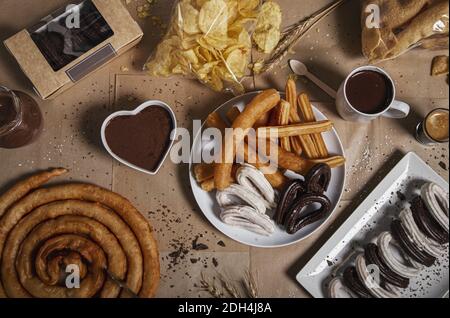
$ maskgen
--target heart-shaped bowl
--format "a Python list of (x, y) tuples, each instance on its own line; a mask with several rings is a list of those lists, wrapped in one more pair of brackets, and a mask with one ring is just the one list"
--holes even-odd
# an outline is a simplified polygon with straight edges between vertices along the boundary
[[(129, 111), (120, 111), (113, 113), (105, 119), (102, 125), (101, 130), (101, 137), (103, 145), (110, 155), (118, 161), (123, 164), (138, 171), (151, 175), (156, 175), (159, 171), (166, 159), (174, 143), (176, 137), (177, 125), (177, 121), (176, 116), (174, 112), (170, 106), (163, 102), (158, 100), (150, 100), (145, 102), (139, 106), (135, 110)], [(171, 118), (173, 130), (171, 131), (169, 144), (166, 150), (162, 155), (159, 163), (155, 171), (150, 171), (141, 167), (135, 165), (122, 158), (113, 152), (108, 144), (106, 137), (106, 129), (109, 123), (115, 118), (125, 116), (136, 116), (144, 110), (151, 107), (160, 107), (166, 110), (169, 114)]]

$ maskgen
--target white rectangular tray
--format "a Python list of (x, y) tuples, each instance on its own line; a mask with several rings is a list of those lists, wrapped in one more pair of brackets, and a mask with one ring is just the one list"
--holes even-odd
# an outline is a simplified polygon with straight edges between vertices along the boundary
[[(313, 297), (320, 298), (328, 297), (326, 285), (332, 275), (349, 261), (349, 257), (355, 248), (362, 247), (382, 232), (388, 230), (393, 218), (398, 216), (401, 208), (417, 194), (420, 186), (426, 182), (434, 182), (447, 191), (449, 187), (448, 183), (443, 179), (420, 158), (414, 153), (408, 153), (393, 169), (324, 245), (319, 250), (297, 275), (296, 279)], [(416, 280), (412, 280), (409, 287), (401, 297), (422, 298), (435, 298), (448, 297), (449, 285), (449, 260), (448, 249), (446, 255), (431, 268), (424, 270), (423, 274)], [(407, 198), (405, 199), (397, 193), (401, 193)]]

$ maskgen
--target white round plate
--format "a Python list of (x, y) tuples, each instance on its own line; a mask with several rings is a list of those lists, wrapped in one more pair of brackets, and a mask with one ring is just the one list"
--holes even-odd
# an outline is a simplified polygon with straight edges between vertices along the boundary
[[(216, 191), (210, 193), (203, 191), (195, 179), (193, 168), (195, 164), (193, 161), (194, 155), (199, 158), (198, 154), (202, 153), (202, 147), (211, 147), (211, 141), (201, 141), (202, 131), (200, 131), (195, 138), (192, 149), (190, 163), (190, 180), (193, 193), (200, 208), (207, 219), (220, 231), (232, 239), (237, 241), (243, 244), (256, 247), (267, 248), (281, 247), (296, 243), (308, 237), (320, 228), (329, 218), (335, 210), (342, 196), (345, 182), (345, 166), (332, 169), (332, 176), (329, 188), (326, 194), (332, 202), (332, 210), (327, 217), (315, 223), (308, 225), (293, 235), (289, 235), (281, 228), (277, 226), (275, 232), (270, 236), (263, 236), (235, 227), (223, 223), (219, 217), (221, 210), (216, 201), (215, 197)], [(241, 110), (260, 92), (252, 92), (241, 96), (235, 97), (215, 110), (225, 119), (226, 113), (234, 106), (238, 106)], [(329, 132), (323, 134), (324, 139), (330, 154), (344, 156), (344, 149), (335, 128)], [(326, 120), (326, 116), (313, 106), (313, 109), (317, 120)], [(296, 175), (288, 172), (288, 176)]]

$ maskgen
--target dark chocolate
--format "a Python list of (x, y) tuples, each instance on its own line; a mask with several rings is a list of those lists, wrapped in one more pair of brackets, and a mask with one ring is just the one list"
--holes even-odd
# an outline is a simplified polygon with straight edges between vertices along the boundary
[(287, 185), (284, 190), (275, 214), (274, 219), (276, 223), (280, 225), (284, 225), (287, 215), (287, 213), (291, 208), (301, 194), (305, 192), (306, 189), (304, 183), (300, 180), (296, 179), (290, 181)]
[[(325, 217), (331, 210), (331, 202), (326, 196), (318, 194), (303, 194), (297, 201), (287, 213), (286, 221), (285, 225), (289, 234), (294, 234), (303, 228), (308, 225), (316, 222)], [(314, 204), (315, 203), (321, 204), (320, 208), (311, 212), (303, 213), (306, 208)]]
[(373, 298), (369, 291), (368, 291), (359, 278), (356, 268), (352, 266), (346, 269), (343, 274), (343, 279), (345, 286), (355, 293), (357, 295), (362, 298)]
[(403, 288), (407, 288), (409, 285), (409, 279), (399, 275), (391, 270), (388, 265), (384, 262), (380, 256), (378, 248), (376, 244), (370, 243), (365, 247), (365, 259), (367, 264), (376, 265), (379, 269), (381, 276), (386, 282), (398, 287)]
[(417, 196), (411, 203), (411, 209), (415, 222), (419, 228), (425, 235), (443, 245), (449, 242), (449, 235), (446, 231), (433, 217), (420, 196)]
[(311, 169), (305, 178), (306, 188), (307, 186), (307, 192), (323, 194), (327, 191), (331, 180), (331, 168), (326, 164), (318, 164)]
[(392, 234), (397, 241), (401, 246), (405, 253), (409, 256), (414, 260), (428, 267), (432, 266), (436, 260), (436, 258), (426, 252), (419, 249), (408, 237), (407, 233), (402, 224), (401, 220), (396, 220), (392, 222), (391, 227)]

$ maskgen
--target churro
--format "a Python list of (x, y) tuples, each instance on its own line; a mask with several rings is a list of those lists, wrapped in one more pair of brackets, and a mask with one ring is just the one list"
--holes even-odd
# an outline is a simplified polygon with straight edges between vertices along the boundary
[(255, 97), (240, 115), (237, 117), (232, 126), (233, 129), (243, 129), (244, 134), (235, 135), (233, 134), (225, 137), (221, 157), (221, 162), (215, 166), (215, 180), (216, 188), (220, 190), (226, 189), (230, 185), (229, 176), (230, 176), (235, 155), (235, 149), (234, 145), (238, 145), (242, 143), (249, 129), (253, 127), (257, 120), (263, 115), (275, 107), (280, 102), (280, 95), (275, 89), (270, 89), (264, 91)]
[(322, 159), (312, 159), (308, 161), (312, 164), (318, 164), (322, 163), (326, 164), (332, 168), (336, 168), (344, 165), (346, 161), (346, 160), (344, 157), (340, 156), (335, 156), (331, 157)]
[[(254, 166), (262, 171), (269, 182), (274, 188), (279, 189), (283, 188), (286, 183), (288, 179), (284, 174), (279, 171), (274, 172), (269, 170), (270, 164), (268, 163), (263, 163), (259, 155), (253, 148), (249, 147), (247, 143), (245, 143), (244, 148), (244, 158), (239, 158)], [(228, 121), (233, 122), (241, 113), (237, 106), (233, 106), (226, 114)], [(201, 185), (202, 189), (208, 192), (215, 190), (214, 179), (203, 181)], [(220, 116), (210, 123), (221, 127), (226, 124)], [(209, 177), (214, 178), (214, 173)], [(218, 128), (212, 125), (211, 128)], [(254, 158), (250, 161), (249, 158)]]
[(214, 173), (214, 165), (212, 164), (206, 164), (202, 163), (194, 166), (194, 175), (197, 182), (201, 183), (213, 177)]
[[(286, 99), (291, 106), (290, 111), (290, 123), (295, 124), (300, 123), (300, 119), (297, 110), (297, 89), (295, 80), (291, 76), (287, 81), (285, 90), (286, 92)], [(299, 155), (303, 154), (302, 143), (299, 137), (295, 136), (290, 138), (291, 142), (291, 145), (293, 152)]]
[[(290, 112), (291, 105), (286, 101), (285, 100), (281, 100), (280, 104), (272, 111), (271, 117), (269, 123), (272, 126), (282, 126), (287, 125), (289, 124)], [(287, 151), (291, 151), (291, 147), (290, 138), (286, 137), (284, 138), (280, 138), (280, 144), (283, 149)]]
[(258, 138), (268, 138), (271, 136), (276, 136), (279, 138), (298, 136), (305, 135), (311, 135), (317, 133), (325, 132), (331, 130), (333, 126), (332, 122), (327, 120), (309, 123), (295, 124), (283, 126), (261, 127), (257, 129), (257, 134)]
[(209, 128), (215, 128), (219, 129), (223, 134), (224, 132), (227, 127), (226, 123), (225, 123), (217, 112), (213, 112), (207, 117), (206, 122), (206, 126)]
[[(307, 94), (303, 93), (298, 96), (298, 103), (303, 122), (307, 123), (312, 122), (316, 122), (316, 118), (313, 111), (310, 101)], [(320, 158), (326, 158), (329, 154), (327, 149), (323, 138), (321, 134), (313, 134), (312, 139), (316, 147), (318, 154)], [(313, 159), (315, 158), (310, 158)]]

